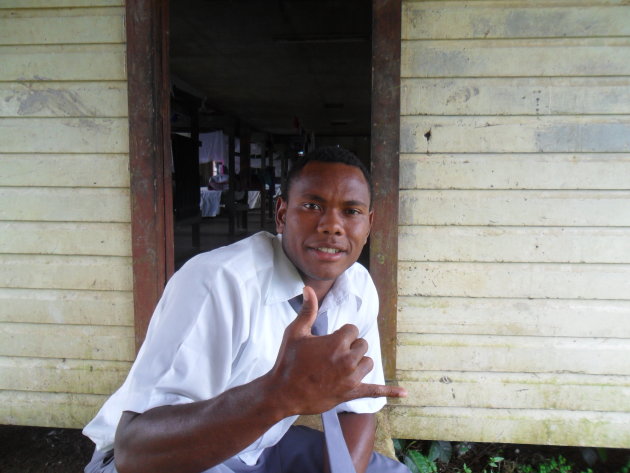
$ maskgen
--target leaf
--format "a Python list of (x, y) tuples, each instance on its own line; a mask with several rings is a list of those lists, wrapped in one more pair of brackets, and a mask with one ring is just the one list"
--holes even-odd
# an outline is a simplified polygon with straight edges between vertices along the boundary
[(488, 465), (492, 467), (498, 467), (498, 463), (499, 463), (504, 460), (504, 458), (499, 456), (493, 456), (488, 459)]
[(416, 450), (410, 450), (405, 457), (404, 464), (411, 469), (413, 473), (436, 473), (437, 469), (436, 465), (421, 453)]
[(433, 461), (438, 460), (443, 463), (448, 464), (451, 458), (452, 454), (452, 447), (450, 442), (444, 441), (433, 441), (431, 444), (428, 456), (429, 461)]
[(457, 455), (460, 457), (464, 455), (473, 449), (474, 444), (470, 442), (459, 442), (455, 447)]
[(597, 451), (593, 448), (588, 447), (584, 447), (580, 449), (582, 456), (584, 460), (589, 466), (594, 466), (598, 459)]
[(414, 451), (409, 451), (406, 456), (405, 454), (404, 460), (405, 467), (406, 465), (412, 473), (419, 473), (419, 471), (418, 467), (414, 461), (412, 457), (414, 455), (412, 455)]

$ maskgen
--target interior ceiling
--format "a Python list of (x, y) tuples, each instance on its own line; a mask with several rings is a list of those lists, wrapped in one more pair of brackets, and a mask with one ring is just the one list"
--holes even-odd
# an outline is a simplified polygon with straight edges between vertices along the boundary
[(173, 85), (205, 98), (200, 119), (202, 129), (210, 128), (223, 116), (236, 117), (253, 129), (281, 135), (296, 135), (301, 130), (318, 135), (368, 136), (370, 131), (371, 57), (371, 2), (367, 0), (170, 0), (170, 66)]

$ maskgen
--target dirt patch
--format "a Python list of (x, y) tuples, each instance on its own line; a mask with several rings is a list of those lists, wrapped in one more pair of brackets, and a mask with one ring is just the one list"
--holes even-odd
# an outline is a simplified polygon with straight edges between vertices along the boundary
[(82, 435), (81, 430), (52, 428), (12, 426), (0, 426), (0, 472), (5, 473), (82, 473), (84, 467), (92, 456), (94, 445), (89, 439)]

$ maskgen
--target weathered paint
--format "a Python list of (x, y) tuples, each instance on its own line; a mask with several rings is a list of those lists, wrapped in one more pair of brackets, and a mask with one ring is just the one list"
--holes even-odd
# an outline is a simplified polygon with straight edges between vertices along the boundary
[(500, 372), (515, 373), (574, 373), (600, 375), (630, 375), (630, 364), (625, 356), (630, 348), (630, 339), (610, 338), (594, 338), (549, 337), (542, 335), (537, 337), (446, 334), (413, 334), (403, 333), (399, 335), (398, 357), (398, 366), (399, 370), (440, 371)]
[[(2, 161), (3, 171), (0, 177), (0, 186), (13, 187), (25, 187), (29, 186), (46, 187), (116, 188), (129, 188), (128, 156), (123, 154), (45, 154), (2, 154)], [(52, 168), (45, 173), (40, 172), (43, 167)]]
[(398, 438), (415, 438), (422, 432), (422, 438), (428, 440), (441, 440), (445, 439), (494, 443), (553, 444), (562, 445), (625, 448), (630, 444), (630, 435), (628, 428), (630, 417), (629, 413), (563, 410), (455, 408), (441, 407), (407, 407), (397, 406), (390, 412), (390, 421)]
[(399, 260), (404, 261), (443, 261), (506, 262), (567, 263), (630, 263), (630, 229), (626, 227), (579, 227), (542, 227), (494, 226), (400, 226), (399, 231)]
[(133, 326), (133, 296), (131, 292), (119, 291), (75, 290), (46, 289), (0, 288), (0, 322), (17, 322), (51, 324), (111, 325), (120, 326)]
[(630, 116), (603, 116), (598, 116), (477, 116), (471, 117), (413, 116), (401, 117), (401, 151), (407, 153), (591, 153), (605, 152), (622, 153), (630, 149)]
[(565, 190), (584, 189), (615, 189), (620, 190), (629, 189), (627, 178), (630, 173), (630, 158), (629, 154), (613, 153), (598, 154), (576, 153), (563, 154), (553, 153), (537, 153), (481, 154), (470, 153), (466, 154), (405, 154), (401, 155), (400, 189), (548, 189)]
[(126, 84), (123, 80), (119, 82), (79, 82), (75, 83), (59, 82), (18, 82), (0, 83), (0, 114), (4, 117), (90, 117), (127, 117), (127, 95)]
[(0, 232), (3, 236), (2, 250), (7, 253), (24, 254), (37, 254), (115, 256), (131, 256), (131, 244), (128, 224), (120, 223), (85, 222), (17, 222), (0, 222)]
[(566, 191), (562, 190), (542, 191), (520, 190), (405, 190), (400, 192), (400, 225), (485, 225), (562, 226), (630, 226), (630, 207), (628, 203), (630, 191)]
[(76, 289), (114, 291), (128, 291), (132, 289), (131, 261), (129, 257), (103, 256), (26, 255), (0, 255), (0, 265), (4, 268), (0, 275), (0, 286), (10, 288)]
[(630, 12), (623, 0), (581, 0), (569, 2), (565, 0), (534, 0), (524, 1), (486, 0), (487, 1), (458, 2), (449, 8), (445, 8), (440, 1), (405, 1), (402, 30), (402, 38), (407, 39), (449, 39), (472, 38), (482, 39), (499, 38), (590, 37), (630, 36)]
[(59, 44), (110, 43), (124, 43), (124, 26), (122, 20), (124, 16), (124, 8), (117, 8), (68, 9), (38, 10), (0, 10), (0, 44), (7, 45)]
[[(454, 40), (405, 41), (402, 46), (401, 59), (401, 77), (492, 77), (571, 76), (625, 76), (630, 74), (630, 38), (612, 38), (596, 39), (571, 38), (535, 39), (502, 39), (478, 41)], [(600, 53), (604, 47), (607, 51), (606, 56)]]
[(47, 187), (0, 187), (0, 220), (13, 221), (57, 221), (80, 222), (130, 222), (129, 197), (129, 190), (121, 188), (101, 188), (97, 189), (87, 188)]
[(100, 407), (109, 396), (104, 395), (44, 392), (2, 390), (0, 394), (0, 417), (5, 425), (29, 425), (68, 428), (80, 428), (88, 423)]
[(124, 0), (40, 0), (0, 0), (0, 9), (19, 9), (42, 8), (58, 8), (81, 7), (107, 7), (124, 6)]
[(578, 114), (624, 114), (630, 101), (630, 79), (623, 77), (540, 77), (514, 78), (507, 83), (503, 78), (428, 78), (424, 79), (412, 78), (404, 79), (401, 84), (404, 100), (401, 105), (401, 115), (555, 115)]
[(0, 0), (0, 165), (0, 319), (0, 423), (81, 428), (110, 393), (120, 385), (135, 355), (133, 321), (128, 113), (125, 56), (124, 11), (122, 0), (28, 0), (22, 1)]
[(2, 376), (1, 386), (3, 390), (26, 391), (36, 389), (43, 392), (56, 392), (83, 393), (109, 395), (122, 384), (129, 370), (130, 362), (126, 361), (108, 361), (92, 360), (87, 364), (82, 360), (75, 360), (63, 358), (17, 358), (0, 356), (0, 369)]
[[(93, 360), (110, 361), (132, 361), (135, 356), (133, 331), (131, 327), (67, 325), (55, 324), (50, 325), (44, 324), (0, 323), (0, 356), (51, 358), (63, 358), (77, 360), (76, 366), (89, 366)], [(91, 376), (98, 376), (97, 372)]]
[(531, 373), (473, 373), (462, 371), (445, 371), (398, 371), (399, 381), (408, 389), (409, 397), (392, 401), (392, 405), (411, 406), (422, 404), (434, 406), (453, 407), (521, 409), (549, 409), (560, 410), (605, 411), (630, 410), (630, 376), (612, 376), (579, 374)]
[(115, 44), (106, 44), (102, 45), (38, 45), (0, 46), (0, 55), (3, 59), (3, 67), (0, 71), (0, 80), (21, 82), (26, 81), (100, 81), (113, 81), (126, 79), (124, 62), (125, 58), (125, 51), (123, 45)]
[(0, 152), (7, 153), (87, 153), (128, 153), (128, 122), (126, 118), (4, 118), (0, 123)]
[(630, 264), (593, 264), (507, 263), (445, 262), (399, 262), (399, 271), (398, 275), (400, 295), (466, 297), (552, 298), (565, 299), (600, 299), (604, 301), (610, 299), (627, 299), (630, 292), (630, 279), (628, 275)]
[(540, 336), (542, 334), (553, 337), (606, 337), (613, 334), (617, 337), (630, 338), (630, 300), (608, 300), (604, 304), (599, 300), (510, 298), (506, 297), (494, 298), (485, 297), (478, 298), (426, 296), (421, 297), (401, 296), (398, 302), (399, 306), (398, 329), (399, 333), (434, 333), (451, 334)]
[(391, 423), (394, 437), (491, 442), (630, 447), (630, 253), (629, 116), (627, 104), (630, 99), (630, 4), (621, 0), (455, 0), (451, 1), (408, 1), (403, 4), (401, 106), (397, 381), (410, 390), (409, 398), (391, 402)]

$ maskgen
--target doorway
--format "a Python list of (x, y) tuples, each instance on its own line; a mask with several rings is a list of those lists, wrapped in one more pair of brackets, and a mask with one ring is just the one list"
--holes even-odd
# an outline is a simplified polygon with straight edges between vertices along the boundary
[[(132, 245), (133, 289), (136, 348), (142, 343), (153, 310), (173, 269), (173, 226), (170, 142), (170, 95), (168, 71), (169, 56), (168, 52), (169, 0), (158, 0), (154, 2), (126, 2), (128, 93), (129, 98), (130, 170)], [(379, 329), (386, 378), (395, 379), (396, 316), (397, 312), (397, 258), (398, 182), (400, 118), (401, 0), (372, 0), (372, 69), (370, 138), (372, 175), (374, 182), (374, 206), (375, 214), (370, 241), (370, 271), (380, 296)], [(295, 3), (319, 3), (310, 0)], [(345, 20), (352, 21), (352, 14)]]
[[(337, 144), (352, 151), (370, 166), (371, 48), (372, 15), (371, 2), (363, 0), (333, 1), (264, 1), (196, 0), (188, 2), (169, 2), (170, 35), (169, 62), (171, 89), (171, 112), (170, 121), (173, 150), (174, 247), (175, 269), (195, 254), (225, 245), (261, 230), (274, 231), (273, 207), (286, 171), (296, 159), (315, 147)], [(192, 195), (197, 195), (200, 205), (196, 216), (179, 206)], [(177, 174), (196, 160), (200, 169), (196, 176)], [(187, 137), (199, 145), (192, 152), (180, 143)], [(363, 256), (363, 264), (368, 264), (367, 250)]]

